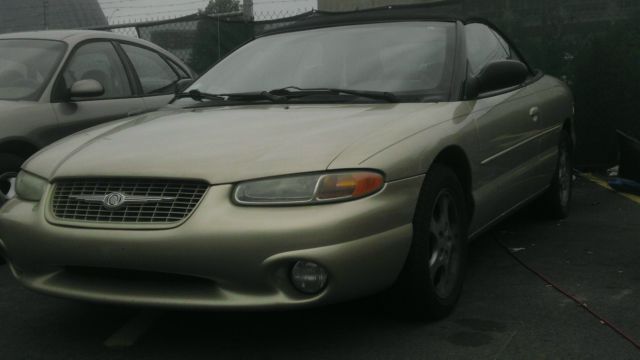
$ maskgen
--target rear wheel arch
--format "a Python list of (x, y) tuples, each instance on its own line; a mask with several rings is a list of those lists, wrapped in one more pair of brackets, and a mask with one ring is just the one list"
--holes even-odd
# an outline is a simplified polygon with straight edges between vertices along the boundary
[(569, 216), (570, 209), (570, 205), (572, 194), (572, 162), (572, 146), (571, 133), (564, 129), (562, 130), (559, 145), (557, 165), (549, 188), (542, 197), (538, 199), (537, 203), (540, 213), (553, 220), (562, 220)]
[(569, 134), (571, 143), (571, 150), (573, 151), (575, 148), (576, 144), (576, 140), (575, 129), (573, 121), (571, 118), (567, 118), (564, 122), (562, 128), (562, 130)]

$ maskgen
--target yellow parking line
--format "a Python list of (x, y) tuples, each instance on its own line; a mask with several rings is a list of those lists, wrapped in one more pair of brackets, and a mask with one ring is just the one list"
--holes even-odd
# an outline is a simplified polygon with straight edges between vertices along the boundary
[(104, 346), (111, 348), (123, 348), (132, 346), (149, 330), (160, 314), (160, 313), (156, 311), (146, 310), (139, 313), (128, 321), (125, 325), (104, 341)]
[(582, 176), (588, 180), (602, 187), (619, 194), (630, 200), (640, 204), (640, 196), (635, 195), (616, 191), (616, 190), (612, 189), (606, 181), (592, 174), (588, 173), (583, 173)]

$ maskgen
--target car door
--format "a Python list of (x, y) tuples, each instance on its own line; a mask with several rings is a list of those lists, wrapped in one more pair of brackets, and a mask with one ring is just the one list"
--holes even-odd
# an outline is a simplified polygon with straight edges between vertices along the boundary
[(171, 64), (170, 60), (153, 50), (136, 44), (128, 43), (119, 43), (131, 63), (141, 88), (146, 108), (149, 111), (155, 110), (166, 105), (174, 96), (177, 82), (182, 79), (186, 79), (190, 78), (187, 72), (183, 70), (177, 65)]
[[(479, 184), (478, 200), (482, 205), (478, 215), (480, 223), (487, 223), (518, 205), (539, 191), (536, 170), (539, 160), (539, 143), (538, 138), (541, 131), (539, 107), (539, 98), (534, 87), (528, 84), (534, 81), (533, 76), (519, 87), (495, 91), (489, 94), (481, 94), (475, 101), (473, 114), (478, 136), (478, 150), (474, 157), (476, 169), (476, 183)], [(477, 76), (488, 63), (500, 60), (519, 60), (515, 51), (509, 47), (508, 43), (490, 28), (483, 24), (469, 24), (465, 27), (469, 76)]]
[[(100, 40), (81, 43), (75, 48), (58, 77), (52, 97), (52, 104), (58, 120), (60, 133), (64, 136), (101, 123), (142, 113), (146, 110), (143, 99), (135, 94), (131, 79), (113, 43), (107, 40)], [(104, 88), (104, 94), (97, 97), (82, 99), (69, 99), (69, 90), (76, 81), (91, 79), (98, 81)]]

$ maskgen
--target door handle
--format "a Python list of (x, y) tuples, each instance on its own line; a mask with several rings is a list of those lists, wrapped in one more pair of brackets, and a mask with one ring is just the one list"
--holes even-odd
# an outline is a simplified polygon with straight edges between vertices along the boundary
[(538, 107), (532, 107), (529, 112), (530, 117), (531, 117), (534, 122), (538, 122), (539, 118), (539, 112), (540, 112)]

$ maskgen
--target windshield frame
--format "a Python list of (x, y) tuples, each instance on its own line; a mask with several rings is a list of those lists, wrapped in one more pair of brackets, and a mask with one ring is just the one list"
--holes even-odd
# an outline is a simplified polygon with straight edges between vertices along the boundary
[(52, 39), (38, 38), (1, 38), (0, 42), (5, 41), (26, 41), (49, 42), (53, 42), (63, 44), (63, 46), (58, 57), (53, 64), (49, 72), (38, 89), (29, 95), (21, 98), (14, 98), (10, 99), (0, 98), (0, 101), (32, 101), (36, 102), (41, 99), (45, 91), (57, 74), (63, 61), (68, 53), (69, 49), (69, 44), (64, 41)]
[[(450, 84), (445, 94), (443, 94), (441, 99), (434, 100), (434, 94), (425, 94), (423, 100), (415, 100), (420, 95), (414, 94), (393, 93), (399, 97), (398, 103), (433, 103), (457, 101), (460, 100), (461, 88), (462, 86), (460, 74), (460, 56), (464, 50), (460, 48), (464, 45), (460, 38), (460, 31), (461, 21), (453, 18), (435, 17), (409, 17), (405, 18), (378, 18), (365, 20), (342, 22), (312, 26), (288, 27), (266, 31), (253, 37), (219, 59), (195, 79), (193, 84), (186, 89), (185, 92), (196, 89), (193, 87), (213, 69), (241, 49), (253, 42), (260, 39), (270, 37), (292, 33), (296, 33), (319, 29), (375, 24), (396, 23), (445, 23), (453, 25), (453, 32), (450, 43), (446, 47), (451, 60), (450, 73), (448, 77)], [(290, 104), (321, 103), (336, 103), (331, 101), (305, 101), (300, 99)], [(364, 99), (351, 102), (355, 104), (366, 103), (371, 103), (371, 100)], [(219, 105), (224, 106), (223, 102)], [(274, 89), (265, 89), (267, 91)]]

